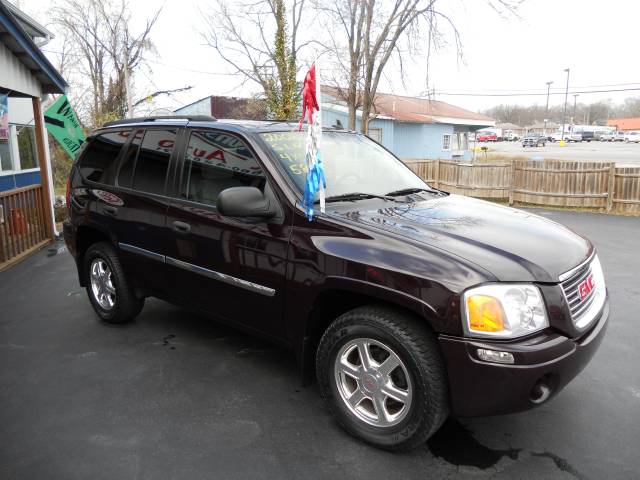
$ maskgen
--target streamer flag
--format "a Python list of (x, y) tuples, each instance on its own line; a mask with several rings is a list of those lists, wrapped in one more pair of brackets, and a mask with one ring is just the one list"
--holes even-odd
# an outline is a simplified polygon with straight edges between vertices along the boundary
[(322, 164), (320, 150), (322, 132), (321, 113), (318, 100), (320, 96), (320, 84), (316, 78), (316, 67), (313, 63), (305, 77), (302, 94), (302, 117), (298, 128), (301, 130), (306, 115), (308, 120), (306, 146), (306, 153), (307, 175), (303, 200), (303, 207), (306, 211), (309, 221), (313, 220), (316, 194), (318, 194), (320, 202), (320, 211), (324, 213), (325, 209), (325, 199), (326, 181)]

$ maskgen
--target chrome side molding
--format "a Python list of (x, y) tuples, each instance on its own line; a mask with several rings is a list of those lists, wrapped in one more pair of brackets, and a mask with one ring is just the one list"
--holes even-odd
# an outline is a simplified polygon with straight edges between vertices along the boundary
[(119, 243), (118, 245), (120, 249), (133, 253), (141, 255), (154, 260), (159, 261), (163, 263), (165, 262), (165, 256), (142, 248), (132, 245), (124, 243)]
[(212, 270), (185, 262), (171, 257), (166, 257), (166, 263), (173, 266), (205, 276), (212, 279), (216, 280), (270, 297), (274, 296), (276, 292), (274, 289), (264, 286), (245, 280), (225, 274)]

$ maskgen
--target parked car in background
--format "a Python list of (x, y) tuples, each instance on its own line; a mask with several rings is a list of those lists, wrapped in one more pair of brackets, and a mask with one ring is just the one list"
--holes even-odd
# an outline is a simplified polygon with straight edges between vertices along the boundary
[(516, 141), (520, 140), (520, 138), (517, 133), (516, 133), (512, 130), (504, 130), (501, 135), (497, 136), (497, 141)]
[(599, 135), (598, 141), (606, 141), (610, 142), (614, 141), (616, 133), (617, 132), (604, 132)]
[(615, 142), (616, 141), (624, 141), (624, 132), (614, 131), (610, 131), (612, 132), (604, 132), (600, 134), (599, 139), (601, 141)]
[(629, 132), (625, 132), (624, 139), (625, 143), (632, 143), (630, 142), (636, 143), (640, 143), (640, 131), (633, 131)]
[(552, 142), (563, 140), (567, 142), (582, 142), (582, 134), (578, 133), (570, 132), (565, 132), (564, 135), (560, 131), (555, 133), (551, 134)]
[(476, 141), (481, 142), (493, 142), (497, 141), (497, 137), (496, 133), (492, 132), (477, 132), (476, 135)]
[[(515, 412), (547, 403), (581, 371), (597, 351), (609, 322), (609, 303), (605, 280), (595, 247), (587, 238), (536, 214), (442, 191), (426, 183), (386, 149), (362, 134), (325, 128), (322, 140), (322, 159), (326, 174), (326, 209), (310, 221), (301, 205), (306, 183), (306, 133), (291, 123), (222, 121), (200, 116), (127, 119), (110, 123), (88, 136), (71, 169), (67, 187), (68, 218), (64, 223), (64, 238), (77, 266), (78, 277), (99, 319), (116, 324), (131, 321), (142, 311), (146, 297), (156, 297), (211, 315), (223, 322), (267, 337), (294, 351), (305, 383), (317, 379), (319, 391), (340, 425), (353, 435), (386, 450), (404, 450), (422, 445), (449, 416), (482, 416)], [(251, 379), (270, 386), (266, 365), (260, 378)], [(204, 395), (220, 394), (218, 385), (212, 383)], [(228, 402), (244, 402), (229, 393)], [(580, 410), (579, 398), (571, 407)], [(570, 395), (560, 402), (566, 408)]]
[(596, 139), (595, 134), (593, 131), (583, 131), (581, 134), (581, 141), (591, 142), (591, 141)]
[(545, 146), (548, 138), (539, 134), (528, 134), (522, 139), (522, 144), (523, 148), (528, 146), (532, 147)]

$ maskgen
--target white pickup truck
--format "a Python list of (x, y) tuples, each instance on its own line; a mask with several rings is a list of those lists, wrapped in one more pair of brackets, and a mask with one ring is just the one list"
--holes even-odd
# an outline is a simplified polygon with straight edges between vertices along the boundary
[(550, 139), (554, 142), (563, 140), (567, 142), (582, 142), (582, 135), (579, 133), (565, 132), (563, 137), (562, 132), (556, 132), (549, 135)]

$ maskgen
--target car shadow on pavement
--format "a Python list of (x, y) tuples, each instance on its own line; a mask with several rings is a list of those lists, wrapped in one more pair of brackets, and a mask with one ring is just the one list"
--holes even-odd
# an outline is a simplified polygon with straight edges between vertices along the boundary
[[(287, 393), (303, 393), (303, 402), (309, 402), (307, 410), (314, 409), (314, 414), (304, 421), (318, 422), (317, 428), (332, 428), (327, 434), (339, 436), (345, 443), (352, 443), (382, 454), (345, 433), (318, 398), (319, 392), (315, 384), (303, 389), (294, 356), (292, 352), (266, 339), (229, 327), (206, 315), (190, 311), (153, 299), (147, 305), (140, 316), (131, 324), (118, 327), (128, 331), (136, 330), (143, 331), (152, 338), (152, 344), (177, 354), (182, 350), (203, 350), (217, 363), (222, 357), (228, 366), (227, 375), (233, 376), (234, 372), (243, 372), (255, 378), (265, 379), (274, 378)], [(422, 457), (426, 456), (456, 468), (461, 467), (480, 470), (491, 474), (519, 461), (523, 450), (515, 448), (491, 448), (481, 443), (467, 425), (470, 421), (450, 417), (436, 433), (427, 442), (425, 446), (405, 455)], [(565, 460), (548, 452), (526, 453), (523, 457), (527, 463), (533, 456), (544, 457), (553, 462), (558, 470), (577, 478), (585, 478)], [(272, 392), (266, 392), (263, 402), (281, 402), (286, 405), (288, 394), (281, 394), (274, 397)]]

